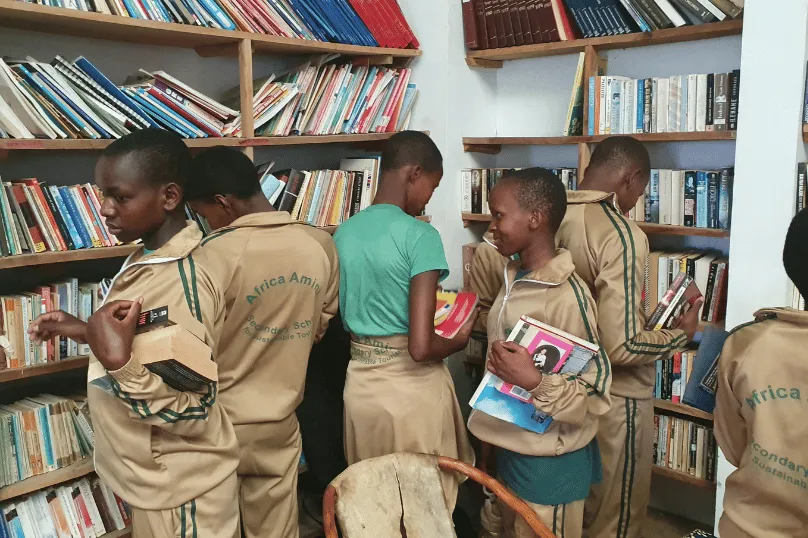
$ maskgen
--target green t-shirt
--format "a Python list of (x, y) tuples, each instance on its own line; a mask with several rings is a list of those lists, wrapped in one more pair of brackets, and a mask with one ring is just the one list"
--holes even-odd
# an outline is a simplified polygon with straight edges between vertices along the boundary
[(441, 271), (439, 280), (445, 279), (449, 273), (440, 235), (431, 225), (413, 218), (396, 205), (380, 204), (371, 206), (355, 215), (340, 226), (334, 236), (340, 264), (340, 311), (346, 330), (360, 336), (388, 336), (409, 333), (409, 300), (410, 280), (416, 275), (433, 270)]

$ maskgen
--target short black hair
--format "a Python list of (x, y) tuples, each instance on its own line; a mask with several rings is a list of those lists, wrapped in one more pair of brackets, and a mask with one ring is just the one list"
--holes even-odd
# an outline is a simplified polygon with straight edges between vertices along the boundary
[(416, 165), (428, 172), (443, 171), (443, 159), (440, 151), (431, 138), (425, 133), (418, 131), (401, 131), (388, 139), (384, 146), (381, 162), (381, 170), (383, 171), (399, 169), (409, 165)]
[(786, 236), (783, 254), (783, 263), (786, 273), (803, 297), (808, 297), (808, 208), (800, 211), (793, 219), (790, 225)]
[(512, 171), (507, 171), (499, 181), (498, 185), (504, 182), (514, 182), (518, 187), (518, 195), (520, 207), (530, 211), (540, 211), (548, 216), (548, 222), (553, 232), (557, 231), (565, 215), (567, 206), (566, 190), (561, 180), (549, 170), (541, 167), (535, 167)]
[(159, 128), (147, 128), (130, 133), (115, 141), (103, 150), (102, 157), (117, 157), (132, 153), (137, 155), (136, 163), (141, 168), (148, 180), (157, 185), (164, 185), (170, 183), (175, 183), (184, 188), (188, 182), (191, 169), (192, 156), (188, 148), (183, 141), (177, 134)]
[(185, 192), (186, 200), (205, 199), (210, 199), (217, 195), (231, 195), (243, 200), (248, 199), (260, 192), (261, 188), (256, 168), (250, 158), (236, 148), (217, 146), (198, 154), (193, 160), (191, 178)]
[(645, 173), (650, 173), (651, 164), (648, 152), (644, 145), (636, 139), (630, 136), (612, 136), (607, 138), (597, 145), (590, 158), (589, 166), (593, 168), (605, 167), (610, 169), (615, 170), (628, 165), (636, 165)]

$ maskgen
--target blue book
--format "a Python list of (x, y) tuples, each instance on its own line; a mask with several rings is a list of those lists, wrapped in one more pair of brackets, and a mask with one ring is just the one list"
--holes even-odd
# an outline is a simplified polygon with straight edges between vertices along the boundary
[(115, 85), (90, 62), (85, 57), (79, 57), (72, 63), (79, 69), (104, 89), (108, 93), (113, 97), (137, 113), (153, 127), (160, 127), (147, 113), (119, 88)]
[(174, 120), (164, 107), (148, 99), (148, 95), (138, 90), (126, 89), (130, 96), (145, 110), (166, 129), (174, 132), (185, 138), (197, 138), (200, 136), (192, 131), (185, 120)]
[(173, 22), (173, 18), (168, 12), (165, 7), (162, 3), (162, 0), (145, 0), (144, 4), (148, 5), (151, 4), (152, 10), (157, 10), (158, 20), (165, 22)]
[(83, 243), (81, 236), (78, 232), (75, 224), (57, 186), (47, 186), (58, 208), (63, 221), (64, 221), (69, 233), (71, 239), (76, 249), (85, 248), (90, 246)]
[(237, 28), (234, 22), (230, 18), (218, 5), (214, 0), (199, 0), (200, 4), (223, 29), (232, 30), (236, 30)]
[(324, 23), (320, 14), (311, 9), (311, 7), (303, 0), (289, 0), (289, 2), (300, 18), (304, 21), (311, 32), (315, 35), (318, 40), (325, 41), (328, 39), (324, 29)]
[(57, 462), (54, 456), (53, 441), (51, 434), (51, 429), (49, 425), (49, 411), (47, 406), (31, 401), (32, 404), (38, 406), (36, 410), (39, 416), (42, 427), (38, 430), (43, 437), (45, 452), (46, 465), (55, 467)]
[(648, 222), (659, 224), (660, 204), (659, 190), (660, 176), (659, 169), (653, 169), (651, 172), (651, 177), (649, 183), (649, 209)]
[(68, 105), (97, 131), (98, 131), (102, 138), (113, 138), (113, 135), (94, 120), (90, 115), (85, 112), (83, 108), (76, 103), (67, 95), (61, 89), (50, 77), (42, 73), (38, 72), (33, 75), (37, 77), (61, 97), (62, 100)]
[(123, 0), (124, 6), (131, 17), (138, 19), (144, 19), (143, 18), (140, 12), (137, 8), (135, 4), (135, 0)]
[(361, 43), (367, 46), (376, 46), (377, 44), (367, 27), (350, 5), (348, 4), (346, 0), (334, 0), (338, 6), (342, 11), (354, 30)]
[(76, 225), (76, 229), (81, 237), (81, 242), (86, 248), (90, 248), (93, 244), (83, 219), (82, 219), (71, 194), (68, 187), (58, 187), (59, 191), (70, 216), (70, 217)]
[(135, 90), (130, 90), (144, 105), (157, 114), (166, 119), (173, 125), (180, 126), (190, 134), (186, 138), (204, 138), (208, 137), (207, 133), (183, 117), (176, 113), (176, 112), (154, 96), (148, 93), (145, 89), (140, 88)]
[(696, 185), (696, 227), (703, 228), (708, 228), (708, 182), (707, 173), (704, 171), (698, 171)]
[(589, 117), (588, 128), (588, 136), (594, 136), (595, 132), (595, 123), (597, 122), (597, 118), (595, 118), (595, 89), (596, 77), (589, 77), (589, 86), (588, 97), (589, 101), (588, 106), (589, 110), (588, 119)]
[[(639, 79), (637, 82), (636, 90), (637, 108), (637, 114), (635, 128), (635, 133), (643, 133), (643, 120), (645, 112), (644, 110), (645, 102), (645, 86), (644, 79)], [(594, 114), (593, 110), (590, 114)]]
[(719, 172), (709, 171), (711, 172), (707, 172), (708, 190), (708, 203), (707, 228), (718, 229), (719, 197)]
[(662, 398), (661, 392), (662, 382), (662, 361), (655, 361), (655, 366), (656, 380), (654, 390), (654, 396), (657, 400)]
[(721, 170), (719, 201), (718, 228), (728, 230), (730, 226), (730, 212), (732, 189), (732, 181), (734, 173), (734, 168), (728, 167)]
[(85, 187), (79, 186), (80, 189), (87, 200), (87, 204), (89, 207), (91, 212), (91, 216), (96, 222), (104, 239), (113, 243), (114, 245), (114, 241), (110, 237), (104, 225), (104, 220), (92, 200), (89, 199), (89, 194), (87, 190), (92, 188), (88, 183)]
[(682, 402), (706, 412), (712, 413), (715, 406), (715, 397), (717, 388), (718, 366), (718, 357), (729, 334), (725, 331), (709, 325), (703, 333), (699, 347), (694, 360), (693, 368), (682, 398)]

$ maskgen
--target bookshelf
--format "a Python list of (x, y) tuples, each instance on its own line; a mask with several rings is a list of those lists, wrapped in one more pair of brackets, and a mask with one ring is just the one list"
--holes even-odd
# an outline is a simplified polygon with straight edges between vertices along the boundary
[(44, 488), (56, 485), (82, 477), (94, 472), (93, 457), (87, 457), (69, 466), (46, 473), (34, 476), (27, 479), (10, 485), (0, 489), (0, 502), (38, 491)]
[(716, 482), (698, 478), (679, 471), (656, 465), (653, 465), (653, 474), (665, 478), (686, 484), (710, 490), (716, 490)]
[(682, 403), (675, 403), (667, 400), (655, 399), (654, 402), (654, 408), (659, 411), (663, 411), (674, 414), (689, 418), (712, 422), (713, 418), (712, 414)]
[(501, 68), (504, 61), (571, 54), (583, 52), (589, 47), (597, 51), (632, 48), (711, 39), (741, 34), (743, 20), (730, 20), (728, 21), (695, 26), (657, 30), (657, 31), (575, 40), (474, 51), (470, 51), (466, 56), (467, 65), (472, 67)]
[[(611, 135), (597, 135), (587, 136), (528, 137), (463, 137), (464, 151), (491, 154), (496, 154), (500, 152), (503, 146), (551, 146), (598, 143)], [(648, 133), (639, 133), (629, 135), (644, 143), (721, 141), (734, 140), (736, 136), (736, 131), (707, 131), (702, 132)]]
[(8, 369), (0, 370), (0, 383), (24, 379), (28, 379), (73, 370), (82, 369), (88, 366), (89, 356), (77, 356), (50, 363), (21, 368)]
[(24, 267), (30, 267), (63, 263), (111, 258), (118, 258), (127, 256), (136, 250), (137, 245), (123, 245), (119, 246), (55, 252), (47, 252), (36, 254), (24, 254), (5, 257), (0, 257), (0, 270)]

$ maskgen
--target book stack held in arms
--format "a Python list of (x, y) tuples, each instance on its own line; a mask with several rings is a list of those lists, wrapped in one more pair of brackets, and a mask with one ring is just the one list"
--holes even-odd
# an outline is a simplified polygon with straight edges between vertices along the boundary
[(742, 16), (744, 0), (500, 0), (495, 2), (486, 0), (463, 0), (462, 10), (465, 44), (468, 49), (490, 49), (641, 32), (730, 20)]
[(70, 278), (64, 281), (36, 287), (32, 291), (13, 295), (0, 296), (0, 334), (7, 338), (12, 348), (11, 353), (6, 353), (6, 362), (0, 362), (0, 369), (9, 368), (21, 368), (60, 361), (72, 357), (85, 356), (90, 353), (89, 345), (66, 338), (55, 337), (38, 345), (28, 335), (28, 327), (40, 315), (52, 311), (61, 310), (84, 321), (101, 305), (102, 298), (107, 292), (111, 283), (109, 279), (99, 283), (80, 283), (77, 278)]
[(721, 253), (701, 252), (677, 253), (654, 251), (649, 254), (644, 280), (643, 306), (649, 321), (668, 295), (678, 293), (683, 283), (690, 285), (689, 279), (683, 281), (679, 278), (682, 273), (693, 281), (698, 291), (705, 298), (698, 318), (705, 322), (716, 323), (725, 320), (728, 273), (728, 261)]
[(152, 127), (170, 130), (185, 138), (224, 137), (226, 126), (238, 118), (239, 113), (219, 103), (163, 71), (147, 72), (142, 70), (119, 87), (114, 84), (87, 59), (81, 56), (72, 62), (58, 56), (49, 63), (39, 62), (30, 57), (23, 61), (0, 60), (0, 138), (85, 139), (114, 139), (143, 128)]
[[(546, 374), (552, 373), (578, 375), (599, 352), (599, 346), (576, 337), (565, 332), (526, 316), (522, 316), (507, 338), (525, 348), (533, 355), (534, 366)], [(506, 383), (490, 371), (486, 371), (482, 381), (469, 402), (472, 409), (536, 433), (543, 433), (552, 424), (552, 417), (539, 411), (532, 403), (532, 395), (525, 388)]]
[(3, 465), (0, 469), (0, 486), (7, 486), (35, 476), (66, 467), (92, 455), (94, 448), (94, 437), (86, 396), (78, 394), (65, 397), (46, 394), (42, 394), (0, 406), (0, 451)]
[[(320, 135), (394, 132), (407, 129), (413, 105), (418, 93), (416, 85), (410, 81), (412, 70), (405, 68), (389, 68), (370, 64), (367, 58), (348, 60), (340, 59), (339, 55), (327, 55), (305, 63), (280, 77), (274, 75), (254, 81), (254, 128), (257, 136)], [(236, 120), (225, 129), (225, 136), (241, 136), (241, 120)], [(224, 101), (238, 109), (239, 87), (229, 91)]]
[(0, 189), (0, 257), (15, 255), (97, 248), (121, 244), (109, 231), (101, 214), (101, 195), (96, 186), (90, 184), (63, 186), (48, 185), (32, 178), (2, 182)]
[(318, 227), (336, 226), (370, 205), (375, 194), (380, 172), (381, 158), (377, 157), (342, 159), (339, 170), (325, 170), (303, 171), (288, 169), (270, 173), (271, 164), (259, 166), (260, 182), (263, 193), (276, 209), (289, 212), (293, 218)]
[(588, 105), (590, 121), (588, 135), (651, 133), (674, 133), (737, 130), (740, 81), (740, 69), (727, 73), (677, 75), (663, 78), (631, 79), (627, 77), (599, 75), (589, 78), (589, 98)]
[(716, 444), (712, 428), (700, 425), (694, 422), (666, 415), (654, 415), (654, 421), (655, 439), (653, 457), (653, 464), (686, 474), (696, 478), (711, 481), (715, 481), (716, 457)]
[(726, 167), (719, 170), (685, 170), (653, 169), (645, 192), (638, 200), (638, 204), (627, 214), (630, 219), (640, 222), (700, 228), (729, 230), (730, 225), (732, 190), (734, 178), (734, 167)]
[(333, 0), (326, 2), (314, 0), (67, 0), (23, 0), (43, 5), (88, 11), (139, 19), (184, 24), (229, 30), (236, 30), (292, 38), (358, 45), (397, 48), (418, 48), (419, 44), (407, 22), (396, 0), (376, 0), (369, 2), (358, 0)]
[(472, 292), (437, 291), (436, 310), (434, 322), (436, 334), (444, 338), (450, 339), (455, 337), (465, 323), (467, 322), (474, 312), (478, 302), (478, 298), (476, 294)]
[[(488, 206), (490, 192), (506, 172), (520, 170), (520, 168), (498, 168), (494, 169), (461, 169), (462, 201), (461, 211), (466, 213), (481, 214), (490, 214)], [(578, 181), (578, 168), (551, 168), (550, 171), (560, 178), (566, 190), (576, 190)]]

